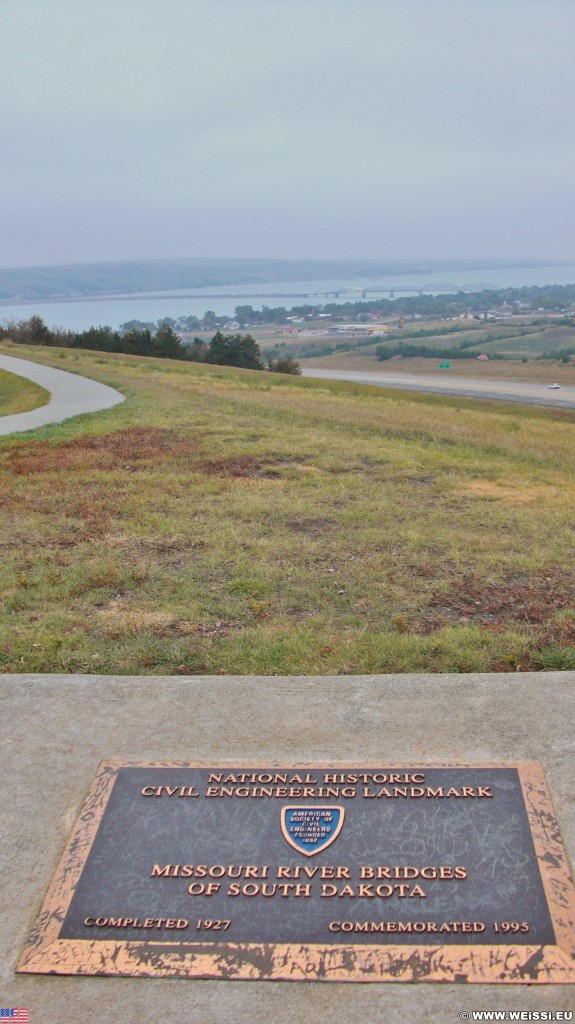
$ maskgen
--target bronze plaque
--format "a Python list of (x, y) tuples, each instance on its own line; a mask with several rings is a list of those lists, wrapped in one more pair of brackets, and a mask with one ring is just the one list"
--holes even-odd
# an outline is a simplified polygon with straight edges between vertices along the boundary
[(101, 764), (19, 965), (19, 972), (82, 975), (169, 976), (236, 979), (498, 983), (562, 983), (575, 981), (575, 892), (540, 764), (365, 767), (307, 765), (303, 767), (214, 767), (198, 764)]

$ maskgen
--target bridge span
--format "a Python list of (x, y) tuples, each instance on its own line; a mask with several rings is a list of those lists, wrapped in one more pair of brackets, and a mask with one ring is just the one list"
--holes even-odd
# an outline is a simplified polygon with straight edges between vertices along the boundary
[[(441, 282), (423, 284), (380, 284), (367, 287), (361, 286), (349, 286), (318, 291), (266, 292), (220, 293), (216, 296), (212, 293), (191, 293), (187, 295), (180, 294), (175, 298), (206, 299), (220, 298), (253, 299), (281, 299), (285, 300), (310, 299), (348, 298), (356, 301), (370, 296), (387, 295), (391, 298), (405, 294), (443, 294), (470, 293), (488, 290), (497, 290), (497, 286), (482, 282), (463, 285)], [(140, 298), (147, 298), (143, 294)]]

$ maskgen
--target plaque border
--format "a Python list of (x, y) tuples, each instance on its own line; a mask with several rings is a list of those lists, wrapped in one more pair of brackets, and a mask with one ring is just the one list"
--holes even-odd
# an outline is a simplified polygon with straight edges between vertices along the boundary
[[(71, 834), (17, 968), (17, 973), (50, 974), (74, 976), (181, 977), (202, 979), (364, 982), (396, 982), (551, 984), (575, 983), (575, 889), (542, 767), (540, 762), (415, 764), (387, 765), (382, 761), (360, 765), (367, 771), (376, 768), (390, 770), (513, 768), (518, 771), (529, 825), (556, 940), (556, 945), (498, 945), (494, 943), (462, 946), (419, 941), (408, 945), (355, 945), (341, 940), (326, 944), (205, 942), (59, 939), (60, 930), (104, 813), (120, 767), (230, 769), (241, 763), (237, 759), (213, 762), (114, 760), (101, 762)], [(294, 772), (314, 769), (357, 770), (358, 764), (309, 762), (305, 764), (251, 764), (243, 770), (290, 770)]]

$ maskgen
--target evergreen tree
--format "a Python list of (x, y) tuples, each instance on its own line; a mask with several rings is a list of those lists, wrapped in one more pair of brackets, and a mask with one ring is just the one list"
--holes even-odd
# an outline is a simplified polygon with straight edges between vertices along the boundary
[(180, 340), (170, 325), (166, 323), (162, 323), (152, 341), (152, 347), (151, 354), (158, 357), (181, 359), (185, 357), (184, 351), (181, 345)]
[(218, 331), (211, 340), (207, 362), (218, 365), (226, 365), (249, 369), (260, 370), (265, 369), (261, 359), (259, 346), (252, 336), (236, 334), (227, 336)]
[(151, 333), (147, 328), (139, 329), (134, 328), (126, 332), (121, 339), (121, 351), (128, 354), (148, 356), (154, 354), (153, 347), (153, 341)]

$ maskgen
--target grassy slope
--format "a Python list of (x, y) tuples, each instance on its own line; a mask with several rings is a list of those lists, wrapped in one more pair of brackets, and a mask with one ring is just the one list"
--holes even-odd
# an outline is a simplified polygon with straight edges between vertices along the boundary
[(109, 411), (0, 441), (3, 558), (0, 668), (6, 671), (60, 671), (136, 673), (298, 673), (513, 670), (518, 667), (575, 667), (575, 582), (571, 571), (575, 510), (575, 418), (573, 414), (450, 399), (130, 357), (23, 349), (21, 354), (93, 376), (125, 391), (129, 400)]
[[(432, 373), (438, 371), (438, 358), (393, 358), (384, 362), (377, 360), (376, 349), (380, 346), (394, 347), (399, 343), (425, 345), (438, 351), (474, 342), (475, 355), (465, 360), (452, 360), (451, 372), (455, 375), (538, 381), (547, 384), (557, 379), (558, 372), (565, 383), (575, 383), (575, 361), (566, 366), (553, 359), (537, 360), (538, 356), (547, 356), (563, 349), (575, 348), (575, 326), (565, 326), (553, 320), (541, 326), (513, 319), (513, 322), (506, 321), (488, 324), (459, 325), (459, 329), (453, 330), (453, 324), (437, 324), (408, 325), (400, 331), (393, 331), (374, 342), (370, 340), (364, 345), (358, 338), (351, 351), (306, 357), (303, 366), (388, 372), (394, 371)], [(334, 337), (319, 336), (287, 343), (299, 358), (298, 348), (307, 351), (315, 345), (319, 352), (324, 345), (338, 343)], [(505, 355), (505, 361), (477, 362), (477, 352)], [(438, 332), (430, 337), (417, 336), (420, 329), (434, 329)]]
[(34, 409), (46, 404), (49, 400), (50, 394), (47, 390), (26, 379), (0, 369), (0, 416), (18, 413)]

